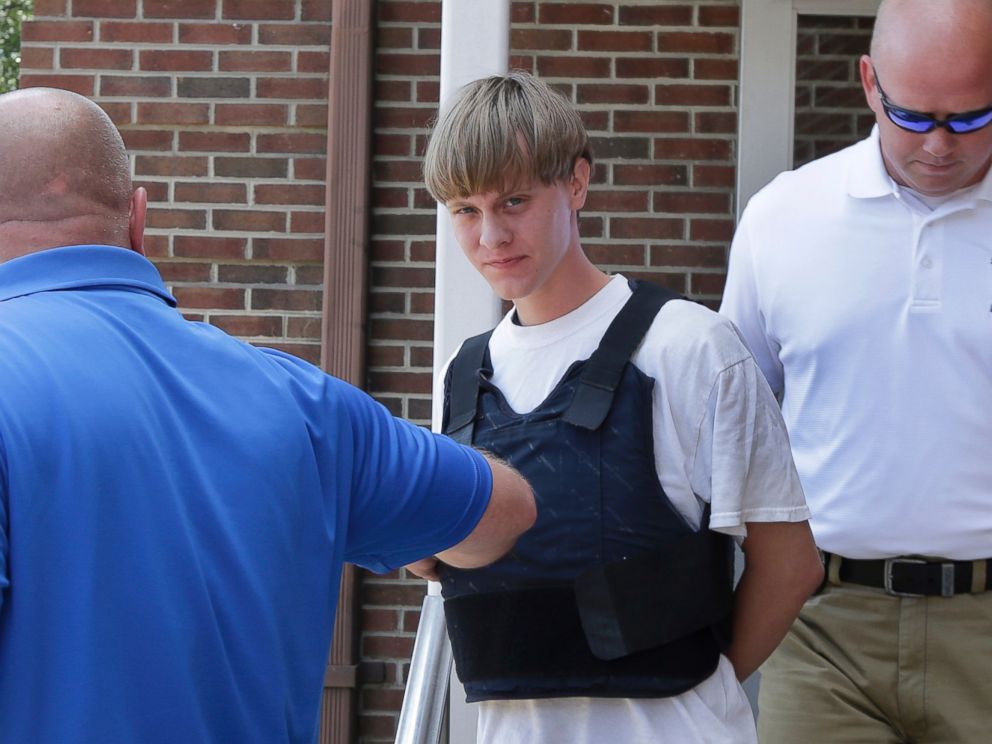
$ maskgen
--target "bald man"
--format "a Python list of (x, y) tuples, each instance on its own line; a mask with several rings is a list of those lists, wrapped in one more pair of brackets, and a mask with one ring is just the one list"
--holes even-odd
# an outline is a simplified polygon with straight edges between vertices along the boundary
[(733, 243), (723, 312), (737, 323), (773, 389), (780, 395), (795, 457), (812, 514), (811, 526), (826, 563), (828, 581), (804, 608), (782, 645), (764, 666), (759, 705), (759, 731), (763, 742), (789, 744), (815, 742), (989, 742), (992, 719), (992, 591), (992, 241), (992, 1), (982, 0), (885, 0), (879, 9), (870, 55), (860, 58), (862, 86), (877, 123), (867, 140), (776, 179), (748, 203)]
[(184, 320), (155, 268), (141, 253), (147, 195), (130, 184), (127, 155), (115, 127), (96, 105), (70, 92), (35, 89), (0, 96), (0, 523), (0, 741), (21, 744), (123, 742), (313, 743), (341, 564), (348, 560), (382, 572), (441, 551), (445, 562), (472, 568), (498, 558), (536, 517), (529, 486), (512, 471), (467, 448), (396, 419), (362, 393), (283, 353), (248, 346), (212, 327)]

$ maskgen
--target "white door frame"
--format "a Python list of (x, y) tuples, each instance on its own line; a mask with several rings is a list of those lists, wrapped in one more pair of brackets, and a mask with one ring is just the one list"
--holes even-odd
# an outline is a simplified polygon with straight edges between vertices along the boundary
[(855, 15), (874, 16), (880, 0), (742, 0), (741, 47), (736, 205), (738, 219), (749, 198), (779, 173), (792, 168), (793, 154), (797, 16), (802, 15)]

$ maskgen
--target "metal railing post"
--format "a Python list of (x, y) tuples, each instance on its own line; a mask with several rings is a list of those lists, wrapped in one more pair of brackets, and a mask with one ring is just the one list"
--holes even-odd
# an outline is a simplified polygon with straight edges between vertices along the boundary
[(452, 661), (452, 653), (446, 630), (442, 596), (430, 593), (424, 600), (402, 707), (399, 719), (395, 744), (438, 744), (443, 729)]

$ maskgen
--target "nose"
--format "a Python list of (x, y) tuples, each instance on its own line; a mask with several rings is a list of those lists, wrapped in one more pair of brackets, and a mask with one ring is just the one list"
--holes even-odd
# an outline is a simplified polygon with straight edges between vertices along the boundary
[(482, 218), (482, 222), (479, 242), (482, 247), (492, 250), (500, 248), (510, 242), (511, 232), (500, 218), (495, 215), (489, 214), (484, 214)]
[(925, 135), (923, 150), (929, 155), (937, 159), (942, 159), (948, 157), (954, 149), (956, 144), (955, 139), (955, 135), (943, 127), (937, 127)]

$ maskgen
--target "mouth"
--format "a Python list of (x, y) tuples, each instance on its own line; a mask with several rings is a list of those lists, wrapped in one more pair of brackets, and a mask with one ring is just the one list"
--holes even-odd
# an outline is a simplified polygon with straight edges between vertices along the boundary
[(497, 270), (506, 270), (514, 268), (524, 261), (526, 257), (521, 255), (521, 256), (504, 257), (490, 260), (485, 262), (485, 266)]

